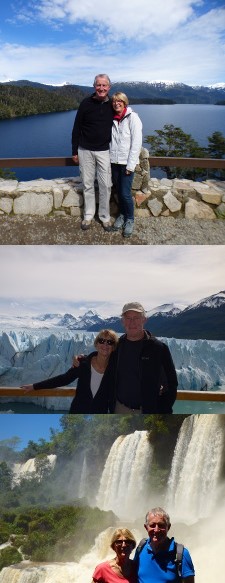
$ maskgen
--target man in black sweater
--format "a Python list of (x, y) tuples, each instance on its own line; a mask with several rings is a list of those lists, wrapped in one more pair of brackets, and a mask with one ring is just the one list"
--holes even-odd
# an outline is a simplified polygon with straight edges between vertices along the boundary
[(110, 408), (111, 412), (124, 414), (133, 412), (136, 413), (172, 413), (172, 407), (176, 398), (177, 390), (177, 377), (173, 361), (168, 346), (151, 335), (144, 327), (146, 316), (143, 306), (137, 302), (130, 302), (123, 307), (122, 314), (122, 320), (126, 334), (120, 337), (119, 342), (115, 351), (111, 356), (107, 371), (112, 398), (112, 402)]
[(98, 214), (105, 230), (111, 231), (109, 206), (111, 191), (111, 167), (109, 155), (109, 145), (111, 138), (111, 132), (113, 120), (113, 112), (111, 101), (108, 96), (111, 85), (109, 77), (104, 74), (100, 74), (95, 77), (94, 84), (95, 92), (90, 96), (84, 99), (79, 106), (76, 116), (72, 133), (72, 156), (74, 163), (79, 164), (83, 183), (84, 207), (84, 217), (80, 227), (86, 231), (90, 226), (96, 210), (94, 182), (96, 173), (99, 187), (99, 207)]

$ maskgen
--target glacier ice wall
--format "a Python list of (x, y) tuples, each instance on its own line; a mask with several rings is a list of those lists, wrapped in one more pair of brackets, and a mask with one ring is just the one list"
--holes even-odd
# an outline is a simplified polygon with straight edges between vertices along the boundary
[[(54, 333), (44, 328), (32, 330), (28, 329), (3, 331), (0, 335), (0, 386), (18, 386), (39, 381), (65, 372), (71, 365), (74, 354), (87, 354), (92, 351), (95, 334), (91, 333), (54, 329)], [(180, 390), (199, 390), (204, 387), (208, 389), (217, 388), (225, 388), (225, 341), (197, 340), (182, 340), (181, 339), (162, 339), (170, 348), (177, 372)], [(71, 402), (70, 398), (38, 397), (38, 403), (42, 406), (52, 409), (68, 410)], [(37, 399), (29, 397), (23, 397), (24, 401), (36, 403)]]

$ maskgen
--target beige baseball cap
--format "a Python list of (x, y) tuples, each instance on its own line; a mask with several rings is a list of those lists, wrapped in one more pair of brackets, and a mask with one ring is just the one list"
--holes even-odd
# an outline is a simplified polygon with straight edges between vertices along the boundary
[(141, 304), (137, 302), (132, 302), (125, 304), (122, 309), (122, 314), (123, 316), (126, 312), (130, 310), (138, 312), (143, 314), (144, 316), (145, 314), (145, 310)]

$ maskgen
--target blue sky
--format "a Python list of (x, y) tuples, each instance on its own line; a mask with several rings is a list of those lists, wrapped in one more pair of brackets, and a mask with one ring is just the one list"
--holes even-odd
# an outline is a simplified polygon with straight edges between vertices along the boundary
[(143, 303), (147, 311), (165, 303), (174, 303), (178, 305), (188, 305), (224, 289), (225, 275), (224, 246), (193, 246), (129, 246), (104, 246), (100, 245), (80, 246), (47, 246), (43, 245), (33, 246), (6, 246), (2, 247), (0, 258), (1, 285), (0, 290), (0, 313), (7, 313), (11, 316), (30, 313), (57, 312), (64, 313), (69, 311), (76, 315), (82, 314), (88, 309), (94, 309), (102, 315), (119, 315), (123, 304), (129, 301), (137, 300)]
[(225, 20), (224, 0), (113, 0), (38, 0), (2, 0), (0, 10), (0, 81), (26, 79), (45, 83), (60, 84), (66, 82), (90, 86), (96, 73), (107, 72), (113, 81), (139, 81), (166, 80), (186, 83), (193, 85), (208, 85), (225, 82), (224, 60)]
[(17, 436), (21, 439), (18, 449), (18, 451), (25, 447), (30, 439), (38, 443), (39, 438), (43, 438), (47, 440), (50, 438), (50, 428), (58, 429), (61, 430), (60, 425), (60, 419), (63, 415), (55, 414), (46, 414), (42, 415), (38, 414), (2, 414), (0, 421), (0, 441)]

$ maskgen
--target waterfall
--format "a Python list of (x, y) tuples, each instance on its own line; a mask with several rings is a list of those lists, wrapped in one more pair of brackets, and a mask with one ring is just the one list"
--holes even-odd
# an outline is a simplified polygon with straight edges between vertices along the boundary
[(222, 416), (204, 414), (189, 417), (184, 420), (178, 438), (174, 454), (168, 485), (168, 490), (166, 500), (166, 505), (172, 515), (190, 521), (195, 521), (202, 517), (208, 516), (214, 509), (216, 502), (216, 493), (219, 483), (224, 444), (224, 425), (222, 422)]
[(86, 457), (85, 455), (84, 458), (81, 472), (79, 488), (78, 494), (78, 498), (82, 498), (86, 496), (86, 492), (87, 480), (88, 471)]
[(88, 553), (85, 554), (78, 563), (32, 563), (25, 561), (17, 565), (5, 568), (0, 573), (0, 583), (61, 583), (65, 581), (69, 583), (86, 583), (92, 580), (92, 576), (94, 569), (97, 564), (114, 556), (114, 553), (110, 547), (111, 538), (114, 528), (110, 527), (98, 535), (93, 546)]
[[(225, 569), (225, 556), (224, 551), (225, 537), (224, 533), (225, 505), (224, 498), (225, 484), (221, 477), (225, 436), (225, 417), (221, 415), (199, 415), (188, 416), (183, 422), (178, 436), (173, 458), (165, 502), (163, 504), (171, 516), (173, 536), (189, 548), (196, 570), (196, 580), (200, 583), (210, 583), (215, 580), (219, 582), (223, 581)], [(146, 511), (152, 504), (152, 495), (148, 487), (152, 456), (152, 450), (145, 431), (136, 431), (130, 435), (118, 437), (112, 446), (105, 464), (98, 491), (97, 502), (101, 509), (114, 511), (120, 519), (119, 525), (130, 528), (138, 542), (146, 534), (143, 528), (137, 534), (132, 526), (140, 523), (135, 520), (141, 518), (141, 524)], [(56, 563), (31, 563), (27, 561), (3, 569), (0, 573), (0, 583), (63, 583), (86, 583), (91, 580), (95, 565), (113, 556), (113, 552), (110, 548), (110, 542), (114, 527), (110, 527), (98, 535), (92, 548), (78, 562)], [(85, 482), (86, 463), (84, 458), (80, 484)], [(85, 537), (85, 532), (80, 529), (79, 537)]]
[[(30, 458), (24, 463), (15, 463), (12, 468), (13, 472), (13, 480), (14, 484), (16, 484), (20, 482), (23, 478), (27, 478), (34, 476), (36, 472), (35, 463), (35, 459), (37, 458)], [(55, 466), (57, 456), (55, 454), (51, 454), (47, 456), (47, 457), (52, 469), (53, 470)]]
[(150, 464), (152, 457), (152, 450), (148, 441), (147, 432), (143, 431), (136, 431), (132, 434), (118, 437), (112, 446), (105, 464), (96, 500), (97, 505), (103, 510), (111, 510), (120, 517), (130, 517), (134, 518), (145, 514), (146, 510), (146, 500), (147, 490), (146, 485)]

